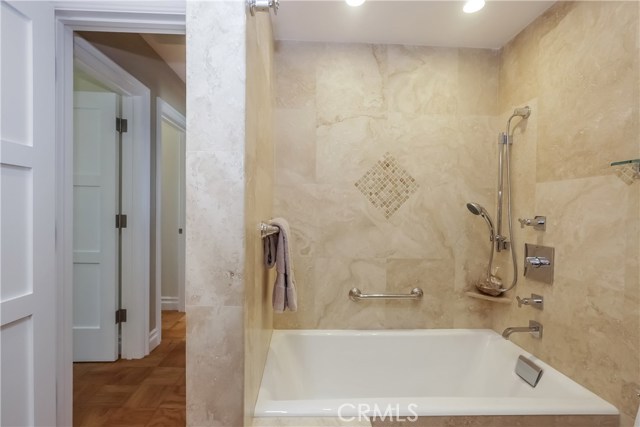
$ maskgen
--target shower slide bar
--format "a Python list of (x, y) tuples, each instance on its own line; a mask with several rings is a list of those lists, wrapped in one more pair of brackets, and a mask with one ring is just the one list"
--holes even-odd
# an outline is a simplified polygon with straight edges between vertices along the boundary
[(280, 232), (280, 228), (274, 225), (269, 224), (262, 222), (259, 227), (261, 235), (261, 238), (265, 238), (271, 235), (276, 234)]
[(379, 300), (417, 300), (422, 298), (424, 294), (421, 288), (413, 288), (410, 294), (363, 294), (360, 289), (356, 288), (352, 288), (349, 292), (349, 298), (353, 301), (357, 301), (370, 299)]

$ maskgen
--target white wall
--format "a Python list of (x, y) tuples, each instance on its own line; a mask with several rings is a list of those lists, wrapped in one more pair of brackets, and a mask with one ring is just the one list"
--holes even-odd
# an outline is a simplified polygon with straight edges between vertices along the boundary
[(96, 80), (92, 77), (77, 68), (74, 67), (74, 91), (93, 92), (114, 92)]

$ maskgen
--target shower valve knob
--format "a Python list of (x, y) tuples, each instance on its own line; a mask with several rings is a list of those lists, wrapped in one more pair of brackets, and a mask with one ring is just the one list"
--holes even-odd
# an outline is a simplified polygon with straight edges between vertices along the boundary
[(530, 266), (534, 268), (548, 267), (551, 265), (551, 261), (547, 258), (546, 257), (530, 256), (532, 257), (527, 257), (525, 258), (525, 262)]
[(529, 297), (521, 298), (518, 295), (516, 298), (518, 305), (518, 307), (522, 307), (522, 305), (528, 305), (538, 309), (543, 310), (544, 304), (544, 300), (542, 296), (536, 294), (532, 294), (530, 298)]
[(525, 226), (532, 226), (535, 230), (546, 231), (546, 216), (535, 216), (534, 219), (522, 218), (517, 219), (521, 223), (521, 228), (525, 228)]

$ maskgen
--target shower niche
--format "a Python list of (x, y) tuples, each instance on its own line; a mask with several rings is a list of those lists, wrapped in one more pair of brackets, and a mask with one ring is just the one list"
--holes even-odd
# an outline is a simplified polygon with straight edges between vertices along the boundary
[(554, 255), (555, 251), (553, 247), (544, 246), (525, 243), (524, 260), (524, 276), (533, 280), (549, 284), (553, 284), (554, 276)]

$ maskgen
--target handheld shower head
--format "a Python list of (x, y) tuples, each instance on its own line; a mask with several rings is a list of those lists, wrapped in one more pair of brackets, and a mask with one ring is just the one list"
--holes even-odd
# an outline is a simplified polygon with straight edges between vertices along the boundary
[(470, 212), (475, 215), (480, 215), (484, 210), (484, 208), (480, 205), (476, 203), (472, 202), (466, 204), (467, 207)]
[(484, 207), (479, 204), (474, 202), (467, 203), (467, 208), (472, 214), (481, 216), (486, 222), (489, 227), (490, 231), (490, 240), (493, 241), (495, 234), (493, 222), (489, 214)]

